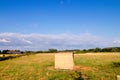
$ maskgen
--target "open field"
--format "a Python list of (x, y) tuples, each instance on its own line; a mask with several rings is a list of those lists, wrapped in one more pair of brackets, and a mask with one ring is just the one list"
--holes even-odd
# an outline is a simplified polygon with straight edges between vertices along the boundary
[(120, 53), (95, 53), (79, 54), (75, 54), (74, 56), (75, 68), (73, 71), (69, 70), (54, 70), (54, 54), (45, 54), (41, 53), (43, 54), (38, 54), (26, 56), (19, 57), (14, 59), (4, 60), (6, 61), (0, 61), (0, 80), (78, 80), (78, 78), (82, 78), (80, 79), (83, 80), (83, 78), (86, 80), (116, 80), (116, 76), (119, 75), (120, 75)]

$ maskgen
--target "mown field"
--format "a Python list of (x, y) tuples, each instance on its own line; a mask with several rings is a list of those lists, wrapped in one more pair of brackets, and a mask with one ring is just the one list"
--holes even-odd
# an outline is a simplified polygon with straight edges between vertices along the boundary
[(55, 70), (54, 67), (54, 54), (45, 54), (41, 53), (43, 54), (39, 54), (24, 56), (20, 57), (3, 61), (0, 61), (0, 80), (116, 80), (116, 76), (119, 75), (120, 75), (120, 53), (95, 53), (79, 54), (75, 54), (74, 59), (75, 65), (75, 69), (73, 70)]

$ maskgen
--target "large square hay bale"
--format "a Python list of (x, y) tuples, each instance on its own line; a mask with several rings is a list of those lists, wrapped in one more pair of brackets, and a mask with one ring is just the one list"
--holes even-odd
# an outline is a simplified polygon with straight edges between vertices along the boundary
[(74, 64), (73, 57), (74, 57), (73, 53), (55, 53), (55, 69), (73, 69), (74, 68)]

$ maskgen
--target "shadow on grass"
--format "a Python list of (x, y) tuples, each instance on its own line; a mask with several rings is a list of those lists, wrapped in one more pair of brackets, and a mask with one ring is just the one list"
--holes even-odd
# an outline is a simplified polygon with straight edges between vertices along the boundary
[(74, 80), (88, 80), (90, 78), (86, 77), (85, 78), (85, 74), (84, 76), (80, 71), (74, 71), (71, 75), (71, 76), (73, 79)]
[(113, 63), (113, 67), (120, 67), (120, 62), (113, 62), (112, 65)]
[(6, 57), (0, 57), (0, 61), (2, 61), (10, 59), (17, 58), (13, 56), (8, 56)]
[(2, 61), (10, 59), (19, 58), (17, 57), (25, 56), (23, 55), (19, 55), (15, 56), (8, 56), (0, 57), (0, 61)]

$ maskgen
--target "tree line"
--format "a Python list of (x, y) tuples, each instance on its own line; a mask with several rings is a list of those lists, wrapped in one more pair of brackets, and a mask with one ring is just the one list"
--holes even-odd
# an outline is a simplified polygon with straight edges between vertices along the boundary
[(93, 52), (120, 52), (120, 47), (110, 47), (106, 48), (99, 48), (87, 49), (80, 50), (78, 49), (73, 51), (76, 53), (80, 53)]
[(79, 50), (81, 49), (76, 49), (68, 50), (70, 49), (66, 50), (62, 50), (52, 49), (52, 48), (47, 50), (43, 50), (33, 51), (27, 51), (13, 50), (0, 50), (0, 54), (15, 54), (22, 53), (20, 54), (29, 53), (51, 53), (64, 52), (68, 52), (81, 53), (95, 52), (120, 52), (120, 47), (110, 47), (106, 48), (97, 48), (85, 49)]
[(104, 48), (100, 48), (96, 47), (98, 48), (85, 49), (80, 50), (82, 49), (74, 49), (60, 50), (54, 49), (50, 49), (43, 51), (42, 50), (36, 51), (27, 51), (27, 53), (50, 53), (63, 52), (70, 52), (79, 53), (83, 53), (96, 52), (96, 53), (99, 52), (120, 52), (120, 47), (112, 47)]

